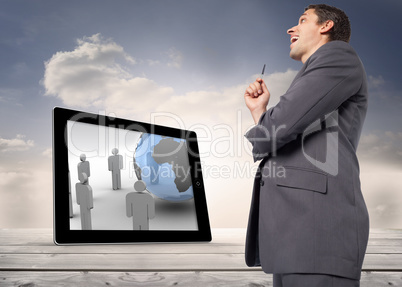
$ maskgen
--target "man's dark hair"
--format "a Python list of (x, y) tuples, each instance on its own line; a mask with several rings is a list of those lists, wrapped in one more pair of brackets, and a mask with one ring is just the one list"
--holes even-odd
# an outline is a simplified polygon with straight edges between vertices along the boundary
[(339, 40), (343, 41), (348, 42), (350, 41), (351, 33), (351, 27), (349, 19), (347, 15), (341, 10), (335, 7), (324, 4), (312, 4), (305, 8), (305, 11), (310, 9), (314, 9), (315, 13), (318, 17), (318, 24), (322, 24), (329, 20), (334, 21), (334, 26), (329, 32), (329, 41)]

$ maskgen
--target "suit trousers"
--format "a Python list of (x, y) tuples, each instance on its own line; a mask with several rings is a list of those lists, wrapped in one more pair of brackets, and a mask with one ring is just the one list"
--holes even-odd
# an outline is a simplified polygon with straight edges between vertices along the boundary
[(360, 287), (360, 280), (355, 280), (347, 278), (330, 275), (322, 274), (273, 274), (273, 287)]

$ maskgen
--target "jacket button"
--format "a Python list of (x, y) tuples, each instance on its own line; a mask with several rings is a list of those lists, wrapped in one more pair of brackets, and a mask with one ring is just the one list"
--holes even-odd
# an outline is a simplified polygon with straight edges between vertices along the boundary
[(264, 181), (262, 180), (260, 180), (260, 185), (263, 186), (264, 186)]

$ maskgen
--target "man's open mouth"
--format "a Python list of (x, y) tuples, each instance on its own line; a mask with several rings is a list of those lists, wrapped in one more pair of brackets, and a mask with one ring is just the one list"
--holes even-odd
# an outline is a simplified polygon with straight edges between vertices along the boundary
[(290, 40), (291, 42), (292, 43), (296, 42), (299, 38), (298, 36), (293, 36), (293, 38), (292, 36)]

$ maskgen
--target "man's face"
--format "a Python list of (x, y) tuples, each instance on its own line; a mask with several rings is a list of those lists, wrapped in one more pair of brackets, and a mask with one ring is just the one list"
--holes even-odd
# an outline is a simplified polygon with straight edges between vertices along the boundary
[(287, 31), (291, 38), (290, 53), (290, 57), (295, 60), (304, 62), (323, 44), (327, 43), (327, 38), (324, 38), (322, 34), (322, 25), (317, 23), (318, 21), (318, 16), (315, 14), (314, 9), (309, 9), (300, 17), (298, 25), (293, 27)]

